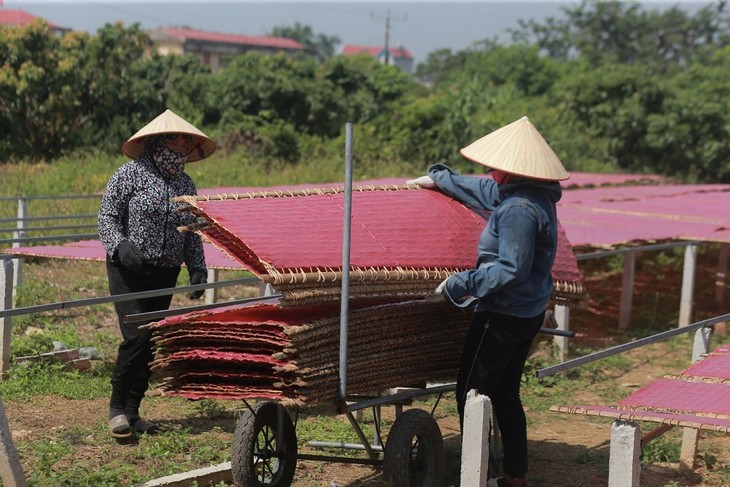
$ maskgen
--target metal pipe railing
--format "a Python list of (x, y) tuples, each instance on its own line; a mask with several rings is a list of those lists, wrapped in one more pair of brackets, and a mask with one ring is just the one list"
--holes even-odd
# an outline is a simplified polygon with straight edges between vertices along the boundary
[(607, 357), (646, 345), (660, 341), (703, 328), (711, 326), (721, 322), (730, 321), (730, 313), (663, 332), (610, 348), (574, 359), (563, 362), (559, 364), (543, 368), (536, 371), (536, 378), (542, 378), (554, 374)]
[(101, 192), (96, 194), (89, 194), (67, 195), (49, 195), (27, 196), (4, 196), (0, 197), (0, 202), (8, 201), (29, 200), (50, 200), (73, 199), (79, 199), (102, 198)]
[(261, 281), (257, 278), (243, 278), (238, 279), (170, 288), (165, 288), (154, 290), (140, 292), (74, 300), (4, 310), (0, 310), (0, 318), (10, 316), (16, 316), (47, 311), (64, 309), (123, 301), (161, 296), (178, 293), (237, 285), (258, 283)]
[(83, 234), (61, 235), (56, 235), (37, 237), (22, 237), (6, 239), (0, 239), (0, 245), (4, 245), (18, 243), (40, 242), (66, 240), (81, 240), (98, 239), (98, 233), (91, 234)]
[(145, 321), (152, 321), (167, 317), (198, 311), (203, 311), (228, 306), (273, 300), (281, 298), (283, 294), (272, 294), (274, 295), (261, 296), (249, 298), (245, 298), (236, 300), (222, 301), (214, 303), (201, 305), (197, 305), (150, 312), (125, 315), (125, 323), (135, 323)]
[(700, 244), (702, 242), (696, 241), (679, 241), (675, 242), (670, 242), (659, 244), (654, 244), (635, 247), (628, 247), (617, 249), (603, 251), (599, 251), (583, 254), (576, 254), (576, 260), (580, 261), (595, 258), (607, 257), (629, 253), (645, 252), (650, 251), (662, 250), (677, 247), (681, 247)]
[(34, 221), (57, 220), (81, 219), (90, 218), (97, 218), (99, 214), (95, 213), (90, 214), (64, 215), (53, 215), (30, 217), (0, 218), (0, 223), (5, 223)]
[(62, 226), (33, 227), (23, 227), (20, 229), (17, 227), (12, 227), (0, 228), (0, 233), (12, 233), (16, 232), (20, 230), (25, 231), (45, 231), (68, 230), (76, 229), (97, 228), (99, 224), (91, 224), (85, 224)]

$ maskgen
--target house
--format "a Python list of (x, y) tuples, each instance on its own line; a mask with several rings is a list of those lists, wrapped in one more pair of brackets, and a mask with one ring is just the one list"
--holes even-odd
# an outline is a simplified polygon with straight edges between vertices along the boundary
[(148, 32), (157, 52), (163, 55), (180, 54), (195, 54), (203, 64), (211, 67), (214, 71), (220, 68), (225, 64), (227, 56), (253, 51), (271, 54), (282, 52), (291, 55), (298, 53), (310, 54), (308, 50), (301, 44), (291, 39), (279, 37), (253, 36), (209, 32), (185, 28), (160, 28)]
[(403, 47), (397, 48), (388, 48), (387, 50), (381, 46), (367, 46), (346, 44), (343, 48), (342, 55), (350, 55), (367, 54), (378, 59), (381, 63), (396, 66), (406, 73), (411, 74), (413, 70), (413, 57), (409, 51)]
[[(0, 9), (0, 28), (11, 27), (18, 27), (27, 26), (40, 17), (35, 16), (20, 9)], [(51, 31), (59, 37), (72, 30), (71, 29), (62, 27), (50, 21), (44, 19), (45, 20)]]

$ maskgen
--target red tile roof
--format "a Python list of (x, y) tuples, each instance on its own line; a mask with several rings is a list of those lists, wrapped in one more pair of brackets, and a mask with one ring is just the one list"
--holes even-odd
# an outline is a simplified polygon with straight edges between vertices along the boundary
[(279, 37), (259, 36), (250, 36), (210, 32), (198, 30), (182, 28), (161, 28), (154, 31), (173, 37), (184, 39), (191, 39), (204, 41), (237, 44), (261, 46), (294, 50), (305, 50), (304, 46), (298, 42), (291, 39)]
[[(0, 25), (12, 27), (23, 26), (30, 24), (36, 19), (39, 18), (29, 13), (19, 9), (0, 9)], [(49, 27), (53, 29), (61, 29), (60, 26), (47, 20), (46, 21)]]
[[(343, 47), (342, 54), (345, 55), (354, 55), (364, 53), (368, 54), (374, 57), (384, 50), (382, 46), (365, 46), (348, 44)], [(413, 58), (410, 52), (404, 48), (389, 48), (390, 54), (395, 58), (400, 58), (411, 59)]]

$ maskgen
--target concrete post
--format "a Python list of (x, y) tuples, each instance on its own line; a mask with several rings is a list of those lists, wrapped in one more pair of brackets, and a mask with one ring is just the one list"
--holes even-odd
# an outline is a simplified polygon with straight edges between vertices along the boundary
[[(730, 252), (730, 244), (721, 244), (718, 256), (718, 263), (715, 280), (715, 301), (718, 305), (724, 303), (725, 297), (725, 290), (727, 279), (728, 259)], [(714, 329), (719, 334), (725, 334), (727, 330), (727, 322), (716, 323)]]
[(621, 294), (619, 312), (619, 329), (625, 329), (629, 327), (634, 289), (635, 273), (635, 264), (636, 256), (635, 252), (629, 252), (624, 254), (624, 259)]
[[(683, 428), (682, 440), (680, 454), (680, 469), (689, 471), (693, 470), (698, 449), (699, 430), (695, 428)], [(710, 352), (710, 341), (712, 330), (711, 328), (701, 328), (696, 330), (693, 343), (692, 358), (693, 363), (699, 361)]]
[(276, 294), (276, 292), (271, 284), (267, 283), (264, 283), (263, 280), (260, 284), (260, 296), (265, 296), (263, 297), (270, 296)]
[(637, 423), (621, 420), (615, 420), (612, 425), (610, 447), (609, 474), (608, 487), (639, 487), (640, 475), (641, 431)]
[(715, 302), (718, 304), (724, 303), (727, 271), (728, 265), (728, 258), (730, 251), (730, 244), (721, 244), (718, 256), (718, 263), (715, 280)]
[[(27, 214), (27, 202), (25, 198), (18, 198), (17, 225), (13, 237), (14, 239), (23, 238), (27, 236), (25, 231)], [(23, 258), (14, 259), (14, 265), (15, 273), (13, 279), (12, 295), (15, 300), (17, 289), (23, 282)], [(14, 242), (12, 248), (22, 247), (20, 242)]]
[(692, 359), (692, 364), (700, 360), (710, 352), (710, 341), (712, 333), (712, 328), (708, 327), (704, 327), (695, 331), (695, 334), (693, 342)]
[(695, 460), (698, 450), (699, 430), (694, 428), (683, 428), (681, 445), (679, 466), (681, 471), (692, 471), (694, 468)]
[(481, 395), (474, 389), (468, 392), (465, 405), (462, 442), (461, 477), (460, 483), (461, 487), (481, 487), (487, 485), (489, 458), (489, 437), (491, 410), (491, 401), (487, 396)]
[(0, 478), (4, 487), (27, 487), (27, 481), (24, 474), (17, 451), (14, 446), (3, 404), (0, 398)]
[[(13, 308), (13, 261), (9, 259), (0, 259), (0, 310), (9, 310)], [(12, 320), (10, 316), (0, 317), (0, 377), (5, 378), (10, 367)]]
[(683, 271), (683, 275), (681, 293), (678, 326), (681, 327), (691, 324), (695, 277), (695, 272), (698, 248), (696, 244), (691, 244), (686, 247)]
[[(557, 324), (557, 330), (570, 331), (570, 307), (559, 305), (555, 305), (554, 310), (554, 317)], [(554, 341), (558, 348), (559, 361), (564, 362), (568, 353), (569, 345), (569, 338), (562, 336), (554, 336)]]
[[(213, 304), (217, 302), (218, 294), (218, 288), (210, 288), (205, 290), (204, 294), (205, 304)], [(208, 269), (207, 282), (210, 283), (217, 282), (218, 278), (218, 269)]]

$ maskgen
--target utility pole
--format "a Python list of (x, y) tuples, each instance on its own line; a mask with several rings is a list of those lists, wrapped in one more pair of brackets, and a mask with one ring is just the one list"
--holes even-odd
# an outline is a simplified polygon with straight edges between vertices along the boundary
[[(385, 18), (378, 16), (371, 12), (371, 17), (380, 20), (385, 20), (385, 37), (384, 42), (385, 60), (385, 64), (388, 65), (390, 61), (390, 45), (389, 45), (391, 22), (391, 13), (389, 9)], [(407, 20), (405, 15), (401, 18), (397, 18), (392, 20)]]

